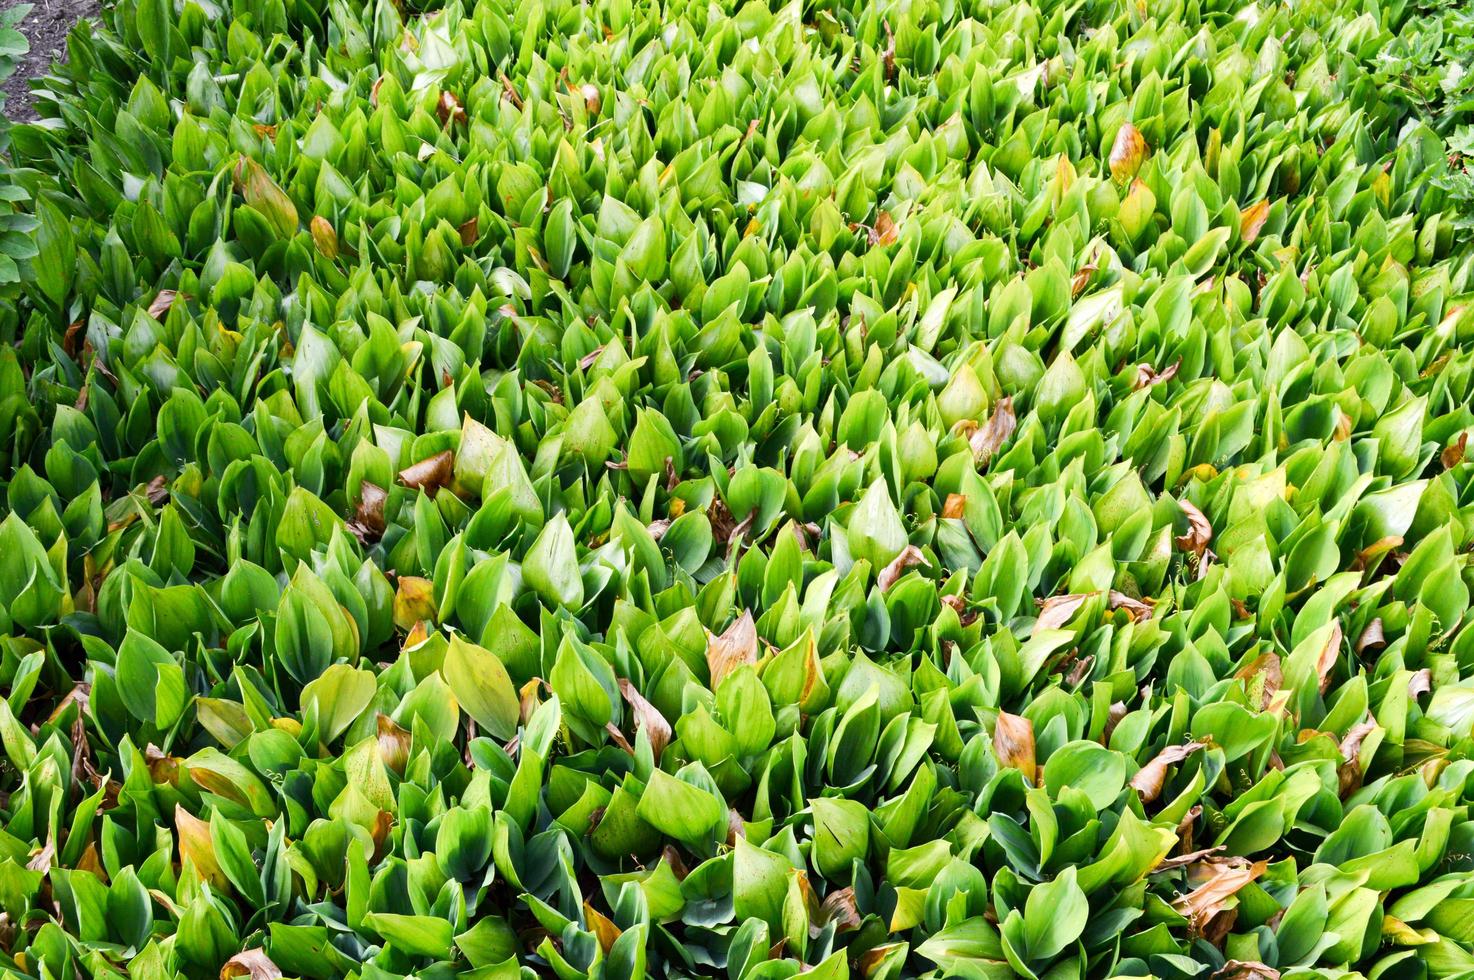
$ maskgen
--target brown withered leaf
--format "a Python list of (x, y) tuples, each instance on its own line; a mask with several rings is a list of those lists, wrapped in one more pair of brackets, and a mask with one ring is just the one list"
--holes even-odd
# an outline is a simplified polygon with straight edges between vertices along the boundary
[(458, 98), (449, 91), (442, 91), (437, 102), (436, 111), (443, 127), (457, 122), (464, 122), (467, 116)]
[(57, 850), (54, 836), (48, 836), (46, 843), (42, 848), (29, 858), (26, 866), (28, 870), (44, 874), (48, 874), (55, 860)]
[(268, 956), (262, 947), (244, 950), (227, 960), (219, 972), (220, 980), (231, 980), (238, 977), (246, 977), (250, 980), (279, 980), (283, 975), (282, 971)]
[(1373, 619), (1363, 630), (1356, 643), (1356, 653), (1361, 655), (1370, 650), (1375, 651), (1386, 647), (1386, 640), (1382, 621), (1379, 617)]
[(830, 922), (835, 923), (837, 933), (858, 929), (861, 923), (861, 917), (858, 912), (855, 893), (852, 887), (846, 887), (829, 893), (821, 903), (818, 917), (810, 925), (811, 937), (817, 937)]
[(1211, 974), (1209, 980), (1277, 980), (1281, 975), (1279, 971), (1259, 961), (1235, 960), (1228, 960), (1223, 967)]
[(1052, 596), (1040, 603), (1039, 612), (1033, 627), (1034, 632), (1049, 629), (1057, 629), (1063, 627), (1075, 614), (1086, 600), (1092, 597), (1096, 593), (1072, 593)]
[(1152, 869), (1153, 873), (1159, 873), (1193, 865), (1215, 856), (1226, 850), (1222, 844), (1213, 847), (1192, 851), (1173, 857), (1163, 859)]
[(389, 769), (402, 776), (407, 764), (412, 737), (410, 732), (399, 725), (387, 715), (381, 713), (377, 715), (377, 745), (380, 758)]
[(381, 537), (385, 528), (384, 507), (387, 497), (387, 490), (367, 481), (362, 481), (360, 485), (360, 499), (355, 511), (354, 518), (347, 524), (363, 544), (370, 544)]
[(949, 594), (941, 597), (942, 604), (948, 606), (957, 614), (960, 624), (964, 627), (971, 625), (978, 618), (978, 613), (969, 609), (965, 597), (953, 594)]
[(1000, 711), (995, 724), (993, 743), (995, 754), (1002, 766), (1018, 769), (1029, 783), (1034, 783), (1036, 772), (1036, 745), (1031, 721), (1024, 717)]
[(1339, 621), (1333, 621), (1331, 631), (1323, 648), (1318, 655), (1316, 667), (1320, 691), (1323, 695), (1329, 686), (1332, 672), (1339, 656), (1340, 648), (1343, 638), (1343, 631)]
[(1188, 919), (1193, 932), (1203, 936), (1211, 920), (1227, 908), (1229, 903), (1240, 890), (1263, 874), (1267, 868), (1267, 862), (1258, 862), (1252, 865), (1240, 857), (1223, 861), (1204, 861), (1195, 866), (1205, 872), (1207, 878), (1190, 892), (1177, 898), (1171, 903), (1173, 908)]
[(1144, 622), (1151, 618), (1156, 601), (1149, 599), (1138, 599), (1115, 590), (1110, 590), (1108, 594), (1110, 608), (1114, 610), (1123, 609), (1127, 611), (1135, 622)]
[(1446, 470), (1455, 468), (1464, 460), (1469, 439), (1469, 430), (1461, 432), (1456, 440), (1448, 446), (1444, 448), (1440, 455), (1440, 462)]
[(1097, 271), (1097, 266), (1093, 261), (1082, 266), (1074, 275), (1071, 281), (1071, 299), (1078, 298), (1088, 284), (1091, 276)]
[(941, 515), (943, 519), (959, 519), (964, 518), (967, 501), (965, 495), (954, 493), (949, 493), (944, 503)]
[(1129, 181), (1136, 175), (1144, 161), (1148, 148), (1143, 134), (1132, 123), (1126, 122), (1118, 130), (1108, 157), (1109, 168), (1113, 178), (1123, 184)]
[(711, 689), (716, 691), (722, 679), (742, 665), (756, 663), (758, 646), (755, 625), (750, 611), (745, 611), (719, 636), (708, 632), (707, 660), (711, 676)]
[(672, 728), (659, 710), (652, 704), (626, 679), (619, 678), (619, 689), (624, 699), (630, 706), (634, 715), (636, 732), (644, 729), (650, 741), (654, 758), (658, 764), (665, 747), (670, 743), (672, 736)]
[(181, 295), (171, 289), (160, 290), (148, 308), (147, 312), (149, 316), (161, 322), (167, 315), (172, 306), (177, 299), (187, 300), (191, 298), (188, 294)]
[(595, 364), (605, 349), (605, 345), (600, 345), (578, 360), (578, 365), (581, 370), (587, 370)]
[(1207, 743), (1195, 741), (1183, 744), (1166, 746), (1131, 778), (1129, 785), (1137, 791), (1144, 802), (1151, 802), (1158, 798), (1162, 790), (1169, 766), (1183, 761), (1196, 752), (1205, 748)]
[(988, 461), (1012, 435), (1017, 427), (1012, 396), (1006, 396), (997, 403), (985, 424), (969, 437), (969, 445), (976, 459), (979, 463)]
[(1241, 232), (1245, 244), (1251, 244), (1257, 239), (1267, 220), (1270, 206), (1266, 198), (1258, 202), (1241, 212), (1240, 220)]
[(1260, 655), (1235, 673), (1234, 678), (1245, 682), (1246, 692), (1252, 695), (1256, 683), (1261, 683), (1259, 710), (1265, 710), (1279, 689), (1283, 681), (1281, 660), (1275, 652), (1269, 651)]
[(1178, 502), (1189, 523), (1189, 532), (1183, 535), (1176, 536), (1175, 541), (1181, 549), (1200, 558), (1207, 549), (1213, 533), (1212, 526), (1204, 514), (1192, 503), (1184, 499)]
[(1432, 677), (1430, 668), (1422, 668), (1414, 673), (1409, 679), (1407, 687), (1409, 697), (1415, 700), (1422, 695), (1432, 690)]
[(646, 530), (654, 541), (659, 542), (669, 530), (672, 523), (671, 519), (656, 519), (646, 526)]
[(1129, 713), (1126, 704), (1120, 700), (1111, 704), (1109, 708), (1106, 723), (1101, 734), (1101, 744), (1108, 745), (1112, 734), (1121, 721)]
[(1403, 544), (1403, 538), (1399, 536), (1386, 536), (1358, 551), (1352, 563), (1352, 570), (1357, 571), (1375, 569), (1382, 558), (1392, 552)]
[(870, 246), (886, 246), (894, 243), (898, 240), (899, 228), (887, 211), (881, 210), (878, 215), (874, 227), (869, 230), (868, 237)]
[(882, 569), (877, 578), (877, 583), (882, 593), (886, 591), (911, 568), (918, 566), (930, 567), (930, 563), (918, 547), (912, 545), (907, 545), (900, 554)]
[(463, 246), (468, 248), (474, 245), (479, 239), (479, 218), (474, 216), (458, 227), (460, 240)]
[(635, 749), (624, 734), (614, 722), (610, 721), (605, 724), (605, 730), (617, 747), (631, 755), (635, 755)]
[(1138, 390), (1167, 382), (1176, 376), (1181, 366), (1180, 358), (1162, 372), (1156, 371), (1151, 365), (1144, 363), (1137, 366), (1135, 379), (1133, 385), (1133, 390)]
[(1089, 674), (1094, 664), (1095, 659), (1094, 655), (1088, 655), (1082, 658), (1076, 659), (1070, 667), (1066, 675), (1066, 683), (1071, 687), (1078, 687)]
[(156, 507), (161, 506), (169, 499), (170, 493), (165, 476), (159, 475), (151, 479), (144, 490), (149, 503)]
[(452, 450), (446, 450), (411, 465), (398, 473), (398, 479), (401, 484), (410, 488), (422, 490), (432, 498), (438, 490), (449, 483), (453, 476), (454, 454)]

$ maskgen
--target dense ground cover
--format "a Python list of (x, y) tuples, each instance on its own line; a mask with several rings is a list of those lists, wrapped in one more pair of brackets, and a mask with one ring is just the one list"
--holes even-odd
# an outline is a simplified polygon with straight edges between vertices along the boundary
[(24, 977), (683, 977), (1474, 977), (1474, 630), (1467, 629), (1474, 519), (1474, 323), (1464, 96), (1469, 14), (1380, 2), (682, 3), (454, 0), (436, 11), (390, 0), (126, 0), (71, 37), (69, 65), (43, 86), (40, 124), (13, 128), (0, 222), (0, 383), (0, 741), (0, 967)]

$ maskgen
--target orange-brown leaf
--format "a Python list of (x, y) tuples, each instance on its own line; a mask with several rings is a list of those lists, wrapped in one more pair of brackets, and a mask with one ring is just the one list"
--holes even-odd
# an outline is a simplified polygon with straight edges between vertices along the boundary
[(898, 240), (899, 232), (898, 226), (887, 211), (880, 211), (874, 226), (869, 233), (869, 245), (874, 246), (884, 246), (892, 244)]
[(1112, 177), (1117, 181), (1124, 184), (1129, 181), (1136, 175), (1144, 161), (1148, 148), (1143, 134), (1132, 123), (1127, 122), (1118, 130), (1110, 152), (1108, 161)]
[(661, 712), (643, 696), (627, 679), (621, 678), (618, 683), (622, 696), (630, 706), (634, 715), (636, 733), (643, 728), (651, 744), (653, 756), (658, 764), (665, 747), (670, 743), (672, 736), (672, 728)]
[(1234, 859), (1230, 861), (1201, 863), (1197, 867), (1207, 869), (1208, 879), (1186, 895), (1181, 896), (1172, 902), (1173, 908), (1189, 919), (1193, 931), (1200, 934), (1212, 918), (1225, 909), (1240, 890), (1263, 874), (1268, 864), (1262, 861), (1251, 865), (1242, 859)]
[(722, 679), (738, 667), (757, 663), (757, 635), (750, 611), (744, 611), (720, 636), (708, 633), (707, 660), (711, 677), (711, 689), (716, 690)]
[(589, 902), (585, 900), (584, 907), (585, 918), (590, 932), (594, 934), (605, 954), (609, 953), (622, 931), (613, 921), (592, 907)]
[(965, 495), (954, 493), (949, 493), (944, 503), (941, 515), (943, 519), (960, 519), (964, 516), (967, 502)]
[(438, 489), (448, 484), (452, 478), (454, 463), (454, 453), (450, 450), (446, 450), (411, 465), (398, 473), (398, 479), (404, 486), (422, 490), (433, 497)]
[(1460, 464), (1464, 460), (1469, 439), (1469, 430), (1462, 431), (1456, 440), (1444, 449), (1440, 455), (1440, 461), (1445, 469), (1452, 469)]
[(1188, 532), (1175, 538), (1177, 544), (1183, 550), (1201, 557), (1206, 550), (1213, 534), (1212, 526), (1204, 514), (1192, 503), (1184, 499), (1179, 501), (1179, 506), (1189, 522)]
[(337, 233), (331, 224), (325, 217), (319, 215), (313, 217), (310, 223), (311, 236), (317, 249), (323, 256), (331, 261), (337, 259), (339, 252), (339, 241)]
[(970, 437), (969, 444), (978, 462), (984, 462), (991, 458), (998, 450), (1013, 434), (1017, 426), (1012, 396), (1006, 396), (996, 404), (986, 423)]
[(1320, 692), (1324, 694), (1330, 683), (1330, 677), (1339, 655), (1343, 634), (1339, 621), (1333, 621), (1330, 634), (1325, 645), (1318, 655), (1316, 666)]
[(888, 591), (890, 587), (910, 569), (919, 565), (929, 567), (929, 563), (920, 549), (913, 545), (907, 545), (900, 554), (883, 568), (877, 578), (877, 583), (882, 593)]
[(245, 949), (229, 959), (222, 967), (219, 974), (220, 980), (233, 980), (238, 977), (246, 977), (250, 980), (279, 980), (283, 975), (281, 969), (270, 959), (262, 948)]
[(1245, 244), (1251, 244), (1257, 239), (1267, 220), (1269, 211), (1269, 203), (1266, 199), (1258, 202), (1243, 211), (1240, 217), (1241, 233)]
[(1169, 766), (1183, 761), (1196, 752), (1205, 748), (1207, 743), (1194, 741), (1184, 744), (1167, 746), (1135, 774), (1130, 781), (1130, 786), (1138, 791), (1143, 801), (1148, 802), (1154, 801), (1161, 793)]
[(1036, 775), (1036, 744), (1031, 721), (1024, 717), (999, 711), (993, 735), (994, 752), (1003, 767), (1018, 769), (1029, 783), (1033, 783)]
[(1049, 629), (1057, 629), (1063, 627), (1076, 613), (1082, 604), (1096, 593), (1073, 593), (1052, 596), (1043, 601), (1033, 628), (1034, 632)]

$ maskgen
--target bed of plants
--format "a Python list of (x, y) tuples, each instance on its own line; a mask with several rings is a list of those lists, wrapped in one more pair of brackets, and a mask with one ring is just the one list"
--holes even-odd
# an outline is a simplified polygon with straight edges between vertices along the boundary
[(123, 0), (72, 35), (68, 63), (42, 84), (40, 123), (12, 128), (0, 202), (0, 417), (0, 969), (27, 978), (639, 978), (1433, 978), (1474, 976), (1474, 630), (1466, 626), (1474, 577), (1474, 246), (1470, 240), (1468, 13), (1376, 0), (914, 0), (775, 2), (600, 0)]

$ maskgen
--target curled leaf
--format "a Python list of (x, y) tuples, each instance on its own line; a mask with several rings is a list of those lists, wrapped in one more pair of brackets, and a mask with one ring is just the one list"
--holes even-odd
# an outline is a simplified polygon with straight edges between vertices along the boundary
[(1033, 629), (1035, 633), (1045, 630), (1061, 628), (1071, 620), (1083, 603), (1096, 593), (1073, 593), (1052, 596), (1042, 602)]
[(1333, 621), (1326, 643), (1317, 657), (1316, 666), (1320, 692), (1324, 695), (1330, 683), (1331, 672), (1334, 668), (1339, 655), (1340, 646), (1343, 638), (1343, 631), (1338, 621)]
[(1206, 879), (1189, 893), (1181, 896), (1171, 903), (1173, 908), (1188, 919), (1193, 931), (1201, 936), (1211, 919), (1226, 908), (1240, 890), (1267, 871), (1267, 862), (1250, 863), (1240, 857), (1221, 861), (1204, 861), (1195, 866), (1205, 874)]
[(1192, 503), (1184, 499), (1177, 502), (1189, 524), (1188, 533), (1176, 537), (1175, 541), (1182, 550), (1201, 558), (1207, 549), (1213, 533), (1212, 527), (1205, 515)]
[(1176, 376), (1181, 366), (1181, 358), (1159, 373), (1151, 365), (1144, 363), (1138, 365), (1132, 390), (1138, 390), (1167, 382)]
[(1440, 457), (1440, 461), (1445, 470), (1453, 469), (1464, 460), (1469, 439), (1469, 429), (1460, 432), (1456, 440), (1442, 450)]

